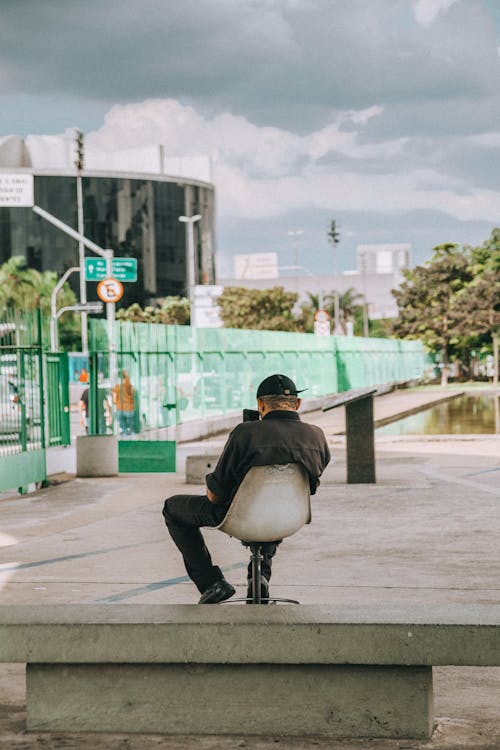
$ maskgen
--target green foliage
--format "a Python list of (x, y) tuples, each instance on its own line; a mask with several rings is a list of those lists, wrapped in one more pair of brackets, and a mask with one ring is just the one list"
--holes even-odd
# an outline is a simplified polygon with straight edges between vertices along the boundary
[[(39, 272), (35, 269), (27, 267), (25, 260), (22, 256), (13, 256), (0, 267), (0, 313), (10, 310), (20, 310), (25, 311), (34, 310), (40, 307), (42, 314), (49, 316), (51, 311), (51, 296), (58, 279), (57, 273), (50, 271)], [(79, 344), (80, 332), (80, 326), (79, 317), (69, 312), (60, 317), (58, 326), (60, 342), (63, 348), (71, 349)], [(76, 300), (75, 296), (69, 285), (65, 284), (58, 293), (57, 300), (58, 308), (75, 304)]]
[(223, 292), (217, 299), (221, 312), (221, 318), (225, 327), (244, 329), (292, 331), (297, 331), (297, 323), (292, 312), (293, 307), (298, 299), (298, 294), (291, 292), (287, 292), (280, 286), (262, 290), (239, 287), (226, 287)]
[[(338, 293), (340, 320), (340, 325), (345, 335), (347, 332), (347, 324), (352, 321), (354, 324), (354, 333), (358, 335), (363, 335), (362, 315), (364, 300), (364, 296), (358, 292), (353, 286), (341, 293)], [(320, 308), (320, 295), (308, 292), (309, 302), (301, 306), (301, 311), (297, 321), (298, 330), (306, 332), (314, 332), (314, 315)], [(334, 289), (323, 296), (322, 309), (326, 310), (329, 314), (331, 322), (335, 319), (335, 298), (337, 293)], [(356, 321), (361, 314), (361, 330), (356, 330)]]
[(116, 319), (131, 322), (138, 322), (157, 323), (173, 325), (188, 325), (190, 321), (190, 307), (188, 299), (175, 296), (170, 296), (165, 299), (160, 307), (147, 306), (143, 309), (138, 303), (134, 303), (129, 307), (118, 310), (116, 314)]
[(419, 338), (434, 352), (440, 352), (445, 371), (449, 360), (459, 358), (467, 371), (472, 349), (483, 350), (485, 337), (493, 344), (496, 352), (496, 339), (500, 332), (500, 229), (495, 228), (488, 239), (480, 246), (473, 248), (447, 244), (436, 247), (430, 261), (404, 273), (405, 279), (398, 290), (392, 290), (399, 309), (399, 317), (392, 325), (392, 333), (403, 338)]

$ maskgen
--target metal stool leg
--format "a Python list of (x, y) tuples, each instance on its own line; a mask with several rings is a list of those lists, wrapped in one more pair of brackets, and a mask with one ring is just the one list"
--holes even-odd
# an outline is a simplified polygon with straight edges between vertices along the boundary
[(252, 582), (252, 604), (261, 604), (261, 565), (263, 558), (261, 552), (261, 544), (250, 544), (251, 554)]

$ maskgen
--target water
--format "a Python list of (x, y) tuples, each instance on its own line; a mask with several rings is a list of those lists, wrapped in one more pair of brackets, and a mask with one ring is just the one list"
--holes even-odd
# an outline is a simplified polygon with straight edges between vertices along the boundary
[(478, 434), (500, 434), (500, 396), (492, 394), (482, 395), (465, 395), (437, 405), (377, 429), (377, 435), (403, 435)]

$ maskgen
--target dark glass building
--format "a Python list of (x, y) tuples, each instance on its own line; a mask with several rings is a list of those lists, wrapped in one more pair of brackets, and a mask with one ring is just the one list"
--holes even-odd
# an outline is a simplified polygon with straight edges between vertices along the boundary
[[(212, 183), (154, 174), (109, 173), (85, 171), (82, 175), (84, 235), (103, 248), (112, 248), (116, 257), (132, 257), (138, 260), (138, 282), (124, 284), (125, 292), (117, 307), (126, 307), (133, 303), (152, 304), (168, 295), (187, 295), (187, 239), (186, 224), (179, 222), (179, 216), (200, 214), (202, 218), (193, 225), (195, 258), (195, 284), (215, 284), (215, 202), (214, 189)], [(42, 271), (53, 270), (60, 275), (68, 268), (79, 265), (78, 243), (28, 208), (0, 208), (0, 264), (14, 256), (24, 256), (29, 266)], [(53, 171), (4, 168), (4, 172), (33, 172), (35, 203), (77, 231), (77, 181), (74, 174)], [(96, 283), (87, 282), (88, 300), (96, 299)], [(70, 277), (71, 286), (79, 297), (78, 273)], [(86, 257), (97, 257), (89, 250), (85, 250)]]

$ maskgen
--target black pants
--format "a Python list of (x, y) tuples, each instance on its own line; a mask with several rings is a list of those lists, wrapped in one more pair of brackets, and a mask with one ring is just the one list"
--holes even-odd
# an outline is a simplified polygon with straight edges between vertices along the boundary
[[(167, 499), (164, 504), (163, 513), (166, 525), (173, 540), (183, 557), (187, 573), (199, 590), (201, 594), (214, 583), (224, 577), (219, 567), (213, 565), (211, 557), (200, 530), (202, 526), (212, 527), (219, 526), (226, 514), (228, 506), (213, 503), (209, 501), (206, 495), (176, 495)], [(263, 543), (262, 552), (262, 575), (269, 580), (271, 576), (271, 564), (279, 542)], [(248, 578), (252, 577), (250, 564), (248, 570)]]

